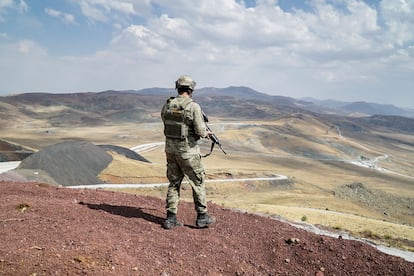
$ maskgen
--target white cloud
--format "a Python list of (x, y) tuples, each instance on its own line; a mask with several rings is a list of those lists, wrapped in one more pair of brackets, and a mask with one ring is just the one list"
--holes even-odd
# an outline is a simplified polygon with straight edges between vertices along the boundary
[[(296, 10), (292, 12), (286, 12), (276, 5), (277, 1), (257, 1), (256, 7), (248, 8), (232, 0), (220, 1), (216, 0), (196, 1), (178, 0), (173, 6), (166, 0), (157, 0), (153, 2), (162, 7), (160, 16), (153, 15), (145, 25), (131, 25), (116, 37), (108, 50), (111, 54), (122, 55), (122, 61), (128, 61), (129, 68), (154, 68), (153, 71), (135, 69), (137, 73), (150, 75), (160, 70), (169, 76), (183, 72), (191, 72), (198, 78), (200, 85), (214, 86), (247, 85), (264, 92), (287, 93), (293, 96), (303, 95), (310, 90), (321, 95), (330, 95), (335, 91), (343, 97), (351, 96), (354, 91), (374, 89), (378, 91), (387, 80), (387, 75), (400, 70), (404, 72), (414, 64), (412, 51), (398, 52), (394, 45), (399, 43), (397, 38), (410, 41), (409, 33), (396, 28), (388, 30), (379, 24), (384, 9), (385, 1), (380, 11), (362, 1), (352, 0), (312, 0), (312, 10)], [(400, 6), (394, 9), (395, 15), (390, 14), (385, 17), (388, 26), (412, 26), (406, 22), (401, 24), (401, 13), (413, 16), (414, 12), (410, 8), (411, 4), (400, 11)], [(409, 76), (402, 73), (399, 78), (409, 83)], [(366, 92), (355, 92), (354, 97), (360, 96)], [(410, 16), (405, 16), (407, 22)], [(122, 47), (123, 51), (116, 51)]]
[(28, 6), (24, 0), (14, 1), (16, 0), (0, 0), (0, 12), (5, 10), (11, 8), (18, 10), (18, 11), (23, 13), (28, 11)]
[(20, 0), (20, 1), (18, 5), (18, 9), (20, 13), (23, 13), (28, 11), (28, 6), (26, 2), (22, 0)]
[(118, 11), (124, 14), (136, 14), (133, 4), (126, 1), (116, 1), (110, 0), (112, 1), (107, 1), (106, 5), (107, 9), (107, 10), (112, 11), (110, 10)]
[(148, 15), (151, 8), (150, 0), (87, 0), (77, 1), (73, 0), (73, 2), (79, 4), (83, 15), (87, 17), (91, 22), (106, 22), (115, 21), (115, 23), (124, 22), (125, 20), (125, 16)]
[(80, 5), (82, 13), (90, 20), (93, 22), (95, 21), (106, 22), (109, 20), (107, 16), (106, 17), (105, 12), (91, 5), (86, 1), (81, 1)]
[(23, 13), (28, 11), (28, 6), (24, 0), (17, 1), (13, 0), (0, 0), (0, 22), (4, 22), (7, 21), (7, 16), (8, 10), (16, 10), (20, 13)]
[(177, 5), (166, 5), (165, 1), (156, 1), (160, 4), (165, 4), (165, 13), (158, 17), (151, 19), (145, 28), (169, 44), (168, 51), (186, 53), (201, 57), (209, 57), (207, 61), (227, 60), (231, 64), (238, 64), (253, 56), (262, 58), (255, 63), (268, 63), (274, 55), (278, 58), (280, 63), (303, 65), (300, 59), (317, 62), (337, 60), (360, 59), (389, 50), (386, 44), (378, 43), (378, 33), (379, 27), (376, 23), (377, 17), (375, 9), (357, 1), (351, 1), (347, 12), (341, 11), (323, 1), (316, 1), (314, 5), (317, 13), (309, 13), (302, 11), (295, 14), (285, 12), (273, 4), (276, 1), (262, 1), (254, 8), (247, 8), (231, 0), (223, 1), (199, 1), (190, 5), (188, 1), (181, 0)]
[[(164, 51), (168, 45), (166, 41), (159, 35), (151, 31), (143, 26), (136, 25), (132, 25), (125, 29), (124, 29), (120, 35), (114, 38), (112, 42), (114, 49), (119, 49), (125, 54), (132, 54), (131, 58), (139, 55), (138, 59), (139, 58), (152, 58), (161, 53), (159, 51)], [(160, 59), (159, 57), (156, 59)]]
[(28, 40), (23, 40), (18, 42), (18, 52), (24, 55), (41, 56), (45, 56), (47, 55), (47, 51), (43, 48), (35, 43), (34, 41)]
[(411, 43), (413, 46), (414, 34), (414, 1), (410, 0), (401, 0), (397, 1), (393, 0), (383, 0), (380, 4), (381, 11), (386, 25), (389, 29), (389, 33), (387, 34), (391, 40), (399, 46), (401, 46), (407, 43)]
[[(128, 89), (156, 86), (171, 86), (178, 74), (189, 73), (199, 82), (199, 87), (208, 86), (224, 87), (231, 85), (246, 85), (263, 92), (289, 95), (294, 97), (311, 95), (324, 98), (371, 97), (375, 100), (378, 96), (372, 91), (385, 95), (390, 87), (408, 95), (409, 88), (414, 88), (412, 77), (414, 70), (414, 0), (382, 0), (379, 5), (369, 5), (361, 0), (309, 0), (307, 9), (283, 10), (276, 0), (261, 0), (251, 7), (246, 7), (243, 1), (227, 0), (175, 0), (173, 4), (168, 0), (71, 0), (74, 4), (79, 5), (83, 15), (95, 24), (105, 23), (113, 34), (112, 40), (93, 55), (65, 57), (52, 61), (51, 57), (45, 58), (47, 64), (61, 67), (65, 74), (57, 74), (56, 69), (39, 66), (41, 59), (36, 59), (36, 67), (44, 68), (44, 75), (51, 75), (65, 84), (65, 89), (81, 90)], [(47, 55), (46, 51), (32, 41), (21, 42), (18, 48), (28, 56), (35, 53)], [(65, 20), (64, 13), (53, 9), (45, 9), (49, 15)], [(7, 0), (0, 0), (0, 8), (6, 4)], [(70, 70), (78, 73), (70, 75)]]
[(76, 23), (75, 17), (71, 14), (62, 12), (54, 9), (49, 8), (45, 8), (45, 13), (53, 17), (60, 18), (63, 22), (72, 24)]
[(0, 0), (0, 10), (5, 10), (3, 9), (13, 7), (14, 3), (14, 1), (12, 0)]
[(148, 28), (164, 37), (168, 37), (178, 46), (183, 40), (188, 47), (197, 47), (197, 43), (201, 41), (205, 44), (210, 43), (225, 50), (226, 47), (238, 48), (243, 51), (278, 53), (285, 51), (290, 58), (304, 56), (308, 59), (332, 59), (359, 58), (388, 49), (379, 43), (379, 27), (376, 23), (377, 19), (376, 10), (359, 1), (348, 1), (347, 11), (343, 11), (324, 1), (314, 1), (315, 13), (300, 11), (293, 13), (289, 13), (276, 6), (274, 1), (260, 1), (256, 7), (248, 8), (233, 1), (198, 1), (192, 4), (182, 0), (176, 6), (167, 5), (165, 0), (156, 2), (166, 5), (165, 14), (149, 22)]

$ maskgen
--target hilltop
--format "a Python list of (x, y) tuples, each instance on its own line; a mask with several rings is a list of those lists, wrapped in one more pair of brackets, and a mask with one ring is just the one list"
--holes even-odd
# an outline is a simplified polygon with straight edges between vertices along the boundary
[[(89, 92), (67, 93), (29, 93), (0, 97), (0, 126), (11, 126), (33, 120), (43, 120), (51, 127), (78, 126), (99, 126), (112, 123), (139, 122), (154, 122), (159, 120), (158, 116), (160, 108), (168, 97), (177, 95), (173, 89), (159, 88), (150, 88), (139, 90), (115, 91), (111, 90), (95, 93)], [(330, 118), (333, 123), (339, 124), (345, 122), (350, 122), (362, 128), (368, 126), (393, 126), (394, 129), (399, 130), (401, 125), (403, 131), (414, 132), (414, 112), (387, 105), (382, 105), (371, 103), (345, 103), (335, 102), (331, 104), (322, 101), (297, 99), (283, 96), (274, 96), (262, 93), (246, 87), (237, 87), (217, 88), (211, 87), (196, 90), (194, 98), (210, 116), (224, 118), (256, 120), (255, 119), (267, 120), (284, 116), (294, 113), (312, 114), (324, 118)], [(14, 122), (10, 122), (10, 117), (14, 118)], [(368, 120), (373, 116), (374, 120)]]
[(210, 275), (411, 275), (414, 270), (414, 264), (397, 257), (387, 255), (362, 242), (321, 236), (294, 227), (270, 217), (230, 210), (209, 202), (209, 212), (217, 217), (218, 223), (207, 229), (194, 229), (195, 214), (192, 203), (181, 202), (178, 218), (186, 225), (165, 231), (161, 226), (164, 215), (164, 201), (153, 197), (98, 190), (79, 190), (32, 183), (14, 183), (0, 182), (0, 225), (2, 229), (0, 253), (0, 274), (11, 275), (73, 274), (108, 275), (181, 275), (185, 274)]

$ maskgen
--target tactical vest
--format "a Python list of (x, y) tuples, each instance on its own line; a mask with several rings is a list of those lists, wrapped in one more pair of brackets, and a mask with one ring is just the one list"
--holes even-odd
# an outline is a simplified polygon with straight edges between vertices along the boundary
[(185, 100), (180, 104), (176, 101), (174, 97), (167, 100), (166, 107), (167, 107), (163, 114), (164, 128), (164, 134), (166, 137), (184, 139), (188, 137), (189, 131), (189, 126), (185, 123), (186, 119), (185, 109), (192, 101), (191, 97)]

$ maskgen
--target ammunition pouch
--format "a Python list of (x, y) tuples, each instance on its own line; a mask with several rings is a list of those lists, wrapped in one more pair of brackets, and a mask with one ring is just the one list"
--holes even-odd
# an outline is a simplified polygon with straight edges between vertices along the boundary
[(185, 122), (185, 108), (193, 100), (186, 101), (180, 105), (173, 103), (173, 99), (169, 99), (167, 103), (167, 108), (163, 115), (164, 127), (164, 134), (166, 137), (180, 139), (184, 139), (188, 137), (189, 133), (189, 126)]
[(188, 137), (188, 127), (185, 123), (181, 122), (172, 121), (170, 120), (166, 120), (164, 123), (164, 135), (167, 137), (171, 138), (175, 138), (184, 139)]

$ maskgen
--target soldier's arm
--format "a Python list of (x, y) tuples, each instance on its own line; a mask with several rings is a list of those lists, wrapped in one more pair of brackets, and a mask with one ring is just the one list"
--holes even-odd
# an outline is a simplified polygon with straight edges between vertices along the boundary
[(161, 110), (161, 118), (164, 119), (164, 114), (167, 108), (167, 104), (164, 104), (164, 105)]
[(193, 118), (194, 130), (197, 135), (203, 138), (207, 138), (208, 136), (208, 132), (205, 125), (204, 120), (202, 113), (201, 108), (197, 103), (193, 104)]

